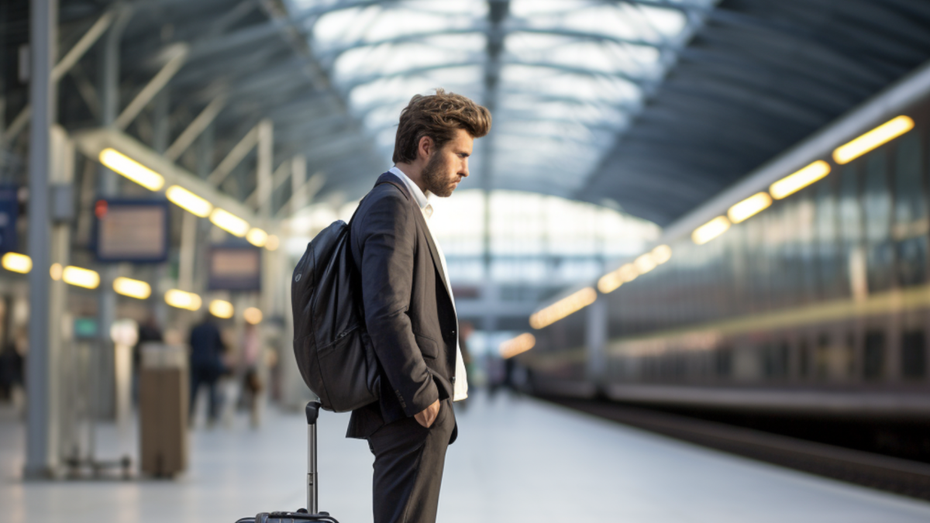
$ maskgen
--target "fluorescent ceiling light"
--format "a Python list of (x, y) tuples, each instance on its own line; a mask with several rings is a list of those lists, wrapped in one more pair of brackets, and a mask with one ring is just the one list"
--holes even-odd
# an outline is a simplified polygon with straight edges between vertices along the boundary
[(535, 346), (536, 340), (532, 334), (528, 333), (524, 333), (499, 345), (499, 351), (503, 359), (508, 359), (531, 349)]
[(32, 267), (32, 262), (29, 256), (17, 253), (9, 252), (0, 257), (0, 264), (2, 264), (3, 268), (9, 271), (24, 274), (29, 273)]
[(652, 257), (651, 253), (647, 253), (640, 256), (634, 261), (634, 265), (637, 271), (641, 275), (647, 273), (654, 269), (658, 264)]
[(907, 116), (901, 115), (877, 127), (834, 150), (833, 159), (839, 164), (845, 164), (911, 130), (914, 126), (913, 120)]
[(248, 231), (246, 237), (247, 241), (253, 245), (257, 247), (262, 247), (266, 245), (268, 238), (268, 234), (263, 230), (259, 228), (253, 228)]
[(106, 148), (100, 152), (99, 159), (101, 163), (115, 172), (152, 191), (158, 191), (164, 186), (164, 177), (134, 160), (111, 148)]
[(177, 289), (171, 289), (165, 293), (165, 300), (167, 304), (173, 307), (194, 311), (199, 310), (202, 304), (202, 301), (200, 296), (194, 293), (187, 292)]
[(782, 199), (808, 186), (821, 179), (831, 172), (830, 164), (822, 160), (818, 160), (774, 183), (770, 186), (769, 190), (773, 198), (778, 199)]
[(554, 303), (535, 313), (531, 316), (529, 321), (531, 326), (535, 329), (541, 329), (574, 313), (595, 302), (597, 298), (597, 293), (592, 287), (586, 287)]
[(709, 222), (694, 230), (692, 234), (692, 239), (696, 244), (701, 245), (706, 243), (719, 236), (729, 229), (730, 223), (726, 217), (722, 216), (718, 216)]
[(180, 186), (174, 185), (167, 189), (166, 196), (168, 200), (185, 210), (199, 217), (207, 217), (213, 209), (213, 205), (208, 201)]
[(212, 223), (218, 227), (238, 237), (244, 237), (249, 229), (249, 225), (247, 221), (232, 214), (220, 208), (217, 208), (212, 211), (209, 218)]
[(255, 307), (249, 307), (243, 311), (243, 317), (247, 323), (254, 325), (258, 324), (262, 321), (263, 317), (262, 311)]
[(269, 235), (265, 244), (265, 248), (270, 251), (274, 251), (278, 249), (280, 242), (279, 238), (275, 235), (271, 234), (273, 235)]
[(734, 205), (728, 211), (728, 217), (732, 223), (739, 223), (760, 212), (770, 206), (772, 202), (772, 198), (766, 192), (759, 192), (754, 195), (749, 197)]
[(55, 281), (60, 281), (62, 278), (63, 270), (63, 266), (59, 263), (53, 263), (50, 268), (50, 277)]
[(62, 273), (62, 280), (66, 283), (76, 286), (89, 289), (95, 289), (99, 286), (100, 280), (99, 274), (95, 271), (74, 266), (66, 266)]
[(214, 316), (224, 319), (230, 319), (234, 314), (234, 308), (231, 302), (217, 299), (216, 300), (212, 300), (209, 306), (209, 312)]
[(125, 277), (117, 277), (113, 283), (113, 288), (115, 292), (121, 295), (142, 300), (147, 299), (151, 294), (151, 286), (146, 282)]
[(661, 265), (665, 263), (670, 260), (672, 253), (671, 248), (667, 245), (659, 245), (652, 250), (652, 256), (656, 263)]

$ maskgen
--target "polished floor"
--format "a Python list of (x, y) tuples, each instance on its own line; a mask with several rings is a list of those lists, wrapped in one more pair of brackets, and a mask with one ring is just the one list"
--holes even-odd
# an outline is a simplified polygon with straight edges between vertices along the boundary
[[(459, 414), (460, 439), (449, 449), (440, 508), (439, 522), (531, 522), (752, 523), (757, 522), (882, 523), (930, 521), (930, 504), (827, 480), (682, 443), (522, 397), (500, 394), (493, 398), (477, 394)], [(24, 482), (19, 479), (25, 435), (21, 424), (6, 410), (0, 419), (0, 521), (11, 523), (42, 522), (228, 522), (264, 510), (292, 510), (304, 504), (305, 424), (300, 413), (284, 413), (269, 410), (260, 429), (251, 430), (245, 417), (236, 419), (231, 427), (199, 428), (192, 432), (192, 463), (189, 472), (177, 480)], [(348, 416), (325, 413), (320, 418), (320, 505), (344, 523), (370, 522), (370, 456), (366, 443), (342, 438)], [(114, 453), (119, 440), (113, 428), (102, 427), (98, 454)]]

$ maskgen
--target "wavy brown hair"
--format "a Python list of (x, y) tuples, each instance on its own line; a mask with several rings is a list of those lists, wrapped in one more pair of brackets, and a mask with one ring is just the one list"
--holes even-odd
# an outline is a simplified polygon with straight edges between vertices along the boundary
[(416, 160), (419, 141), (425, 136), (431, 137), (437, 148), (441, 148), (454, 137), (455, 129), (463, 129), (476, 139), (487, 135), (491, 127), (491, 116), (489, 110), (464, 96), (453, 93), (447, 93), (439, 87), (434, 95), (414, 95), (407, 106), (401, 113), (395, 140), (393, 163), (412, 162)]

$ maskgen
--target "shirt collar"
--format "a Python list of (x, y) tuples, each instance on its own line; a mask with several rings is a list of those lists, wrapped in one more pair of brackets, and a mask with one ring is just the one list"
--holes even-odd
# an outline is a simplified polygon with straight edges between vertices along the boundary
[(428, 217), (431, 216), (433, 209), (426, 195), (413, 180), (412, 180), (401, 170), (397, 166), (393, 166), (389, 171), (402, 179), (413, 195), (422, 212)]

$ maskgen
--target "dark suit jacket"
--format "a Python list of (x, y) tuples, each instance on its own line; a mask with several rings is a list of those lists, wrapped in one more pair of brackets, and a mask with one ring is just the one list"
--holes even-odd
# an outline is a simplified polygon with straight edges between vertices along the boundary
[(346, 437), (366, 438), (383, 425), (421, 412), (436, 400), (452, 397), (456, 355), (457, 324), (453, 305), (445, 283), (439, 254), (418, 204), (402, 180), (391, 173), (384, 173), (360, 205), (351, 223), (350, 238), (353, 259), (361, 274), (362, 301), (366, 325), (381, 367), (381, 396), (379, 401), (353, 411)]

